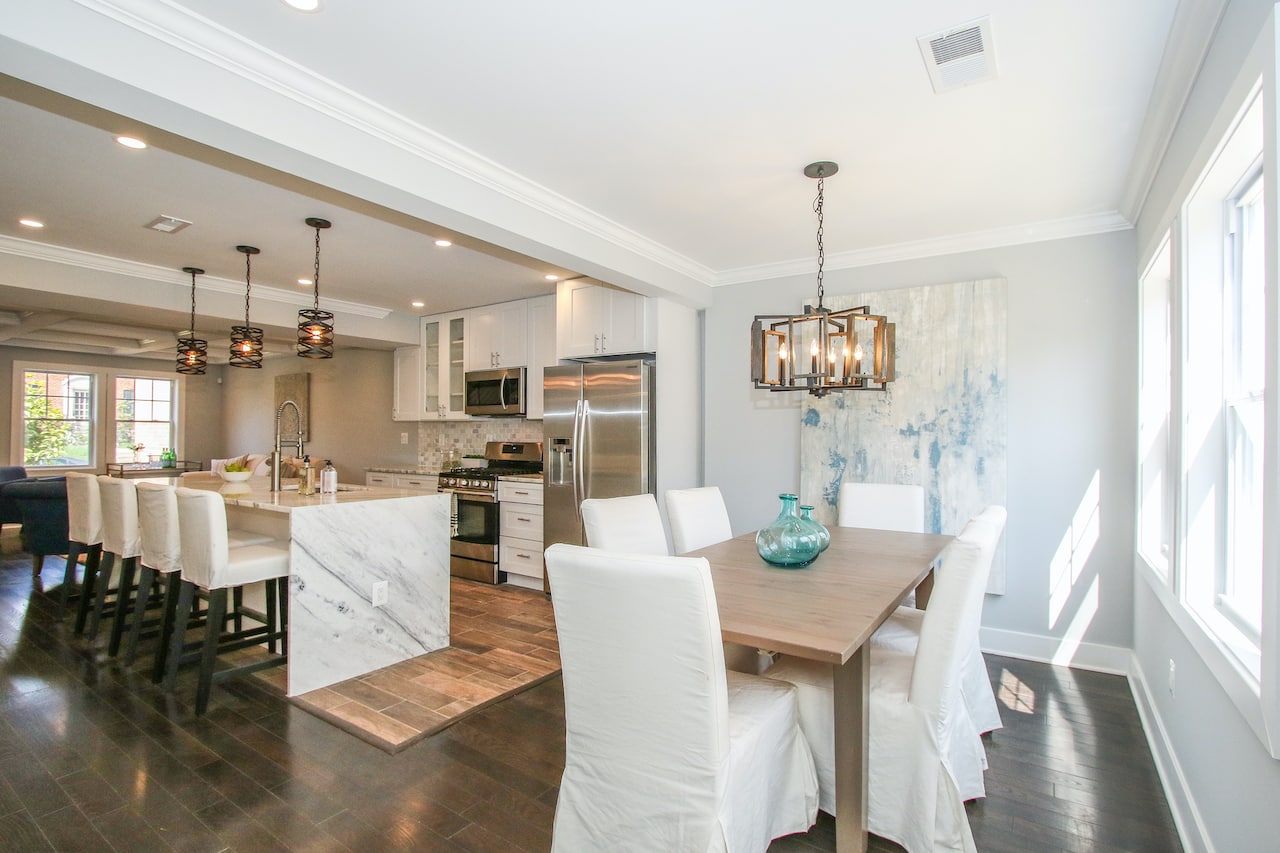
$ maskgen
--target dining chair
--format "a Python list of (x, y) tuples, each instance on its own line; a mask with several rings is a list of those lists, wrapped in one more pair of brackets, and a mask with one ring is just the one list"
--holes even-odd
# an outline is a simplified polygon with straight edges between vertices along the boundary
[[(206, 712), (212, 683), (287, 663), (287, 587), (290, 563), (289, 543), (279, 540), (230, 548), (225, 503), (221, 493), (176, 487), (182, 580), (172, 625), (188, 625), (192, 604), (199, 589), (207, 594), (208, 606), (202, 641), (188, 646), (184, 632), (173, 629), (167, 654), (165, 688), (171, 692), (176, 685), (177, 671), (181, 663), (199, 661), (195, 711), (198, 716)], [(248, 585), (265, 582), (266, 602), (265, 625), (226, 632), (227, 618), (241, 615), (228, 609), (228, 592)], [(217, 655), (266, 643), (273, 650), (278, 642), (284, 652), (214, 672)]]
[[(870, 646), (868, 827), (870, 831), (898, 843), (912, 853), (928, 853), (935, 850), (976, 851), (963, 802), (984, 795), (985, 750), (961, 695), (961, 669), (966, 647), (962, 639), (977, 630), (991, 561), (1004, 524), (1004, 508), (991, 506), (969, 522), (945, 550), (946, 571), (939, 573), (929, 608), (924, 613), (918, 645), (913, 654), (877, 645)], [(768, 672), (771, 677), (790, 681), (798, 687), (801, 726), (810, 744), (818, 770), (821, 809), (835, 813), (834, 730), (831, 667), (786, 656)]]
[(773, 837), (807, 830), (816, 819), (817, 785), (809, 750), (798, 727), (795, 689), (775, 680), (726, 671), (721, 653), (719, 617), (709, 567), (706, 559), (612, 552), (560, 543), (545, 551), (562, 664), (566, 724), (565, 763), (556, 807), (551, 850), (566, 853), (590, 850), (631, 851), (764, 851)]
[[(112, 623), (107, 652), (110, 657), (118, 653), (125, 629), (130, 621), (141, 619), (148, 602), (137, 593), (136, 583), (137, 565), (141, 550), (138, 520), (138, 508), (135, 484), (131, 480), (102, 475), (98, 477), (103, 522), (103, 549), (106, 556), (119, 564), (119, 582), (115, 594)], [(97, 624), (104, 614), (104, 605), (109, 591), (106, 585), (100, 585), (95, 598), (95, 608), (90, 627), (90, 637), (96, 632)]]
[(75, 581), (76, 568), (80, 555), (85, 556), (85, 567), (73, 631), (79, 635), (84, 631), (102, 554), (102, 521), (100, 495), (96, 475), (69, 471), (66, 475), (66, 486), (68, 506), (68, 533), (70, 545), (62, 589), (59, 597), (58, 616), (62, 616), (70, 598), (70, 590)]
[(677, 554), (684, 554), (732, 538), (732, 528), (720, 488), (714, 486), (669, 490), (665, 492), (665, 500), (674, 548)]
[(584, 499), (580, 507), (588, 546), (622, 552), (666, 556), (670, 554), (665, 530), (654, 495), (646, 493), (637, 495), (600, 499)]

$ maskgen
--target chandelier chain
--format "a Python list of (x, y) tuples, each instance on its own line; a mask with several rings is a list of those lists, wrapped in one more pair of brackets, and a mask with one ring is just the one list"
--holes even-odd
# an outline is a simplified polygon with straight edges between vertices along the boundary
[(814, 209), (818, 218), (816, 236), (818, 259), (817, 274), (818, 308), (823, 308), (824, 286), (823, 282), (824, 270), (824, 251), (823, 232), (824, 220), (823, 214), (824, 196), (823, 190), (824, 180), (820, 173), (817, 180), (818, 186), (817, 194), (814, 204)]
[(320, 238), (321, 226), (315, 227), (315, 253), (313, 283), (314, 287), (313, 296), (313, 310), (318, 311), (318, 299), (320, 272)]
[(191, 300), (190, 323), (189, 327), (191, 336), (195, 337), (195, 324), (194, 320), (196, 307), (196, 274), (193, 269), (191, 276)]
[(249, 328), (250, 322), (250, 299), (251, 277), (251, 253), (245, 252), (246, 262), (246, 285), (245, 308), (245, 326)]

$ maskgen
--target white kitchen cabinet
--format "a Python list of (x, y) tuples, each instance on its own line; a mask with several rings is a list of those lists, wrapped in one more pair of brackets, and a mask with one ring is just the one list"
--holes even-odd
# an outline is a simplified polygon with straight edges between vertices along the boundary
[(498, 484), (499, 516), (499, 570), (507, 574), (507, 582), (513, 585), (540, 590), (544, 589), (543, 538), (543, 486), (541, 482), (521, 480), (500, 480)]
[(528, 349), (529, 357), (526, 378), (526, 417), (530, 419), (542, 419), (544, 410), (543, 372), (545, 367), (557, 365), (556, 337), (555, 294), (528, 299)]
[(366, 486), (390, 487), (394, 487), (394, 483), (395, 475), (390, 473), (366, 471)]
[(557, 287), (557, 322), (556, 341), (558, 358), (579, 358), (649, 352), (656, 351), (656, 334), (655, 305), (646, 297), (590, 279), (580, 278), (562, 282)]
[(464, 402), (464, 375), (466, 368), (466, 339), (469, 331), (467, 311), (423, 317), (421, 323), (422, 402), (424, 419), (465, 419)]
[(392, 417), (394, 421), (418, 421), (424, 419), (421, 350), (421, 346), (399, 347), (394, 351), (393, 370), (393, 406)]
[(437, 475), (413, 474), (395, 474), (393, 486), (399, 488), (416, 490), (433, 493), (437, 491), (438, 481)]
[(467, 370), (473, 370), (524, 366), (528, 365), (527, 329), (528, 323), (527, 300), (517, 300), (510, 302), (474, 308), (469, 311), (467, 334)]

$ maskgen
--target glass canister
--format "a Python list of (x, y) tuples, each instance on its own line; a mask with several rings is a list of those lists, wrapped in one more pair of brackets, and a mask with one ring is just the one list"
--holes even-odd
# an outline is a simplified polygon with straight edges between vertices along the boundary
[(801, 518), (797, 512), (797, 495), (784, 493), (779, 495), (782, 504), (780, 513), (774, 521), (757, 533), (756, 542), (758, 552), (765, 561), (772, 565), (785, 568), (800, 568), (812, 562), (822, 550), (821, 540), (815, 527)]
[(830, 533), (828, 529), (818, 521), (812, 517), (813, 506), (809, 505), (800, 505), (799, 512), (801, 520), (810, 524), (816, 531), (819, 537), (821, 544), (821, 551), (825, 551), (830, 546)]

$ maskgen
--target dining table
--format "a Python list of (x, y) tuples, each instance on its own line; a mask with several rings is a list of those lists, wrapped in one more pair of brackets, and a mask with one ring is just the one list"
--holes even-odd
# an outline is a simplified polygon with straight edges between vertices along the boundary
[(685, 556), (706, 558), (710, 566), (723, 640), (769, 651), (828, 663), (832, 666), (836, 787), (836, 848), (839, 853), (862, 853), (867, 847), (870, 654), (866, 644), (874, 632), (918, 585), (917, 607), (926, 605), (934, 563), (953, 536), (846, 527), (832, 527), (830, 545), (811, 564), (800, 568), (779, 568), (766, 563), (756, 551), (754, 532), (694, 551)]

